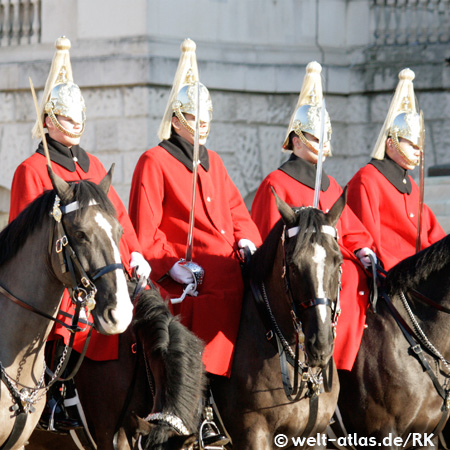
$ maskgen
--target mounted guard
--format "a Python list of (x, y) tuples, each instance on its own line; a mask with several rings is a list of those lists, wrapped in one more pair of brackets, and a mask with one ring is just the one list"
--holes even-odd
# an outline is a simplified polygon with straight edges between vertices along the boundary
[[(64, 180), (74, 181), (88, 179), (95, 182), (100, 182), (106, 174), (106, 170), (98, 159), (79, 146), (86, 122), (86, 105), (79, 86), (74, 83), (69, 52), (72, 43), (65, 37), (59, 37), (55, 44), (56, 50), (38, 110), (38, 117), (32, 132), (33, 136), (41, 141), (35, 153), (20, 164), (14, 174), (11, 191), (10, 221), (16, 218), (25, 207), (46, 190), (51, 189), (52, 185), (47, 170), (47, 161), (44, 153), (44, 140), (48, 147), (52, 168), (55, 174)], [(125, 208), (116, 191), (111, 186), (108, 195), (116, 210), (118, 219), (124, 232), (119, 244), (121, 262), (129, 277), (136, 266), (138, 274), (147, 277), (151, 269), (141, 254), (141, 248)], [(58, 383), (54, 385), (49, 393), (49, 400), (41, 422), (44, 428), (61, 432), (66, 432), (80, 425), (79, 421), (71, 418), (64, 407), (65, 399), (76, 395), (71, 381), (62, 386)], [(88, 337), (90, 327), (80, 324), (84, 331), (77, 333), (73, 341), (73, 349), (82, 354), (87, 340), (89, 345), (86, 351), (86, 357), (96, 360), (110, 360), (118, 357), (118, 336), (103, 336), (93, 329), (89, 342)], [(49, 338), (46, 351), (48, 363), (53, 371), (65, 357), (72, 333), (62, 326), (56, 324)], [(61, 305), (62, 312), (57, 318), (69, 324), (74, 311), (70, 294), (66, 290)], [(131, 321), (131, 303), (129, 311), (123, 310), (121, 314), (128, 314)], [(45, 128), (47, 132), (43, 137), (39, 128)], [(126, 285), (120, 288), (127, 293)], [(89, 318), (89, 311), (86, 311), (85, 318)]]
[[(280, 217), (271, 189), (273, 188), (281, 199), (293, 206), (314, 206), (326, 213), (343, 192), (336, 180), (327, 174), (321, 166), (323, 160), (331, 155), (331, 140), (332, 130), (330, 120), (323, 97), (322, 78), (322, 66), (316, 62), (311, 62), (307, 66), (300, 94), (289, 124), (286, 137), (282, 146), (284, 151), (291, 151), (288, 161), (266, 177), (257, 191), (252, 207), (252, 217), (259, 228), (264, 239)], [(342, 268), (342, 289), (340, 299), (342, 312), (337, 325), (334, 356), (338, 369), (350, 370), (359, 348), (363, 332), (369, 292), (366, 273), (364, 267), (369, 265), (368, 254), (374, 254), (375, 249), (372, 238), (365, 228), (349, 208), (345, 207), (340, 219), (337, 224), (338, 240), (344, 260)]]
[[(424, 124), (414, 92), (413, 82), (415, 75), (411, 69), (404, 69), (399, 74), (399, 80), (386, 117), (373, 150), (371, 161), (357, 172), (348, 185), (348, 204), (373, 236), (381, 263), (387, 271), (400, 261), (438, 241), (446, 235), (430, 208), (423, 201), (423, 157), (425, 134)], [(408, 173), (421, 163), (420, 178), (420, 188)]]
[[(241, 271), (241, 250), (247, 247), (253, 252), (261, 242), (259, 232), (250, 217), (241, 195), (229, 176), (219, 155), (205, 147), (210, 130), (212, 117), (212, 105), (209, 91), (199, 80), (195, 43), (187, 38), (181, 45), (181, 55), (158, 135), (161, 142), (140, 157), (133, 176), (129, 205), (130, 215), (143, 248), (145, 257), (152, 266), (152, 279), (161, 286), (161, 293), (171, 299), (174, 314), (179, 314), (182, 323), (206, 343), (203, 359), (208, 374), (229, 377), (233, 360), (234, 346), (238, 332), (244, 286)], [(213, 430), (201, 436), (205, 445), (223, 445), (227, 440)]]

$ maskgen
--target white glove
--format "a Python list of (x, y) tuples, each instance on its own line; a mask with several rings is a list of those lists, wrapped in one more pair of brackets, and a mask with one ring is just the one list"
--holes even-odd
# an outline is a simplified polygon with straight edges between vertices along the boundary
[(139, 277), (144, 277), (148, 279), (150, 275), (151, 269), (150, 265), (149, 264), (142, 255), (138, 252), (132, 252), (131, 254), (130, 267), (131, 269), (136, 268), (136, 275)]
[(371, 267), (371, 261), (369, 257), (370, 254), (374, 259), (374, 262), (377, 263), (377, 258), (374, 252), (370, 249), (366, 247), (361, 249), (356, 252), (356, 255), (366, 269), (370, 267)]
[(244, 259), (245, 257), (245, 251), (244, 253), (245, 248), (248, 248), (250, 250), (250, 254), (253, 255), (255, 253), (256, 249), (256, 247), (254, 243), (248, 239), (240, 239), (238, 243), (239, 250), (242, 258)]
[(194, 276), (190, 270), (186, 268), (181, 265), (179, 265), (179, 261), (177, 261), (169, 271), (169, 274), (172, 279), (181, 284), (186, 284), (193, 283), (194, 281)]

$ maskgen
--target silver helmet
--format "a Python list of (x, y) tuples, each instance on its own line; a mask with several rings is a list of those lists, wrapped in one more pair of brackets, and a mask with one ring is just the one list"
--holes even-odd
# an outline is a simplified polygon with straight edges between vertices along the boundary
[[(68, 81), (57, 85), (52, 89), (49, 101), (45, 104), (45, 113), (48, 114), (55, 126), (65, 134), (71, 137), (78, 137), (83, 134), (86, 117), (86, 106), (79, 86), (72, 82)], [(70, 118), (75, 122), (82, 125), (82, 130), (78, 133), (68, 132), (59, 122), (57, 118), (58, 115)]]

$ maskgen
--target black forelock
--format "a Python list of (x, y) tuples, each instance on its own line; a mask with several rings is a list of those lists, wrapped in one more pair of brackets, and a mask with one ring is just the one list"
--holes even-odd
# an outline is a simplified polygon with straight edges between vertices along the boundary
[[(262, 282), (272, 271), (278, 245), (281, 238), (284, 227), (285, 226), (281, 218), (274, 226), (262, 244), (252, 257), (248, 273), (252, 280), (258, 283)], [(295, 256), (313, 242), (321, 242), (323, 235), (321, 226), (326, 224), (324, 213), (316, 208), (308, 207), (301, 207), (299, 208), (293, 208), (296, 213), (299, 231), (295, 238), (296, 242), (294, 252)]]

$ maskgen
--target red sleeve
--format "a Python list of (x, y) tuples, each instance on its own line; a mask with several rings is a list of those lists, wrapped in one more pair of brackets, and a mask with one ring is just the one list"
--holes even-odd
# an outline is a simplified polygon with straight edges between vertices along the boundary
[(130, 194), (129, 209), (130, 218), (135, 228), (137, 236), (142, 247), (143, 255), (145, 259), (149, 261), (152, 268), (152, 276), (157, 280), (167, 273), (168, 271), (179, 258), (168, 241), (164, 232), (159, 229), (163, 215), (164, 189), (164, 175), (157, 158), (152, 157), (151, 150), (143, 154), (139, 160), (135, 169), (133, 176)]
[(127, 271), (131, 274), (129, 266), (132, 252), (138, 252), (142, 254), (142, 249), (131, 221), (126, 209), (121, 199), (113, 187), (111, 185), (108, 195), (108, 197), (113, 204), (116, 210), (118, 220), (124, 230), (119, 245), (120, 254), (122, 255), (122, 261), (124, 264)]
[(9, 221), (10, 222), (16, 218), (18, 214), (40, 195), (43, 193), (44, 189), (41, 174), (31, 166), (30, 166), (23, 163), (18, 166), (14, 175), (11, 190)]
[(446, 236), (445, 232), (439, 223), (436, 217), (430, 208), (425, 204), (423, 210), (424, 220), (427, 215), (429, 219), (429, 227), (426, 231), (427, 233), (428, 243), (422, 243), (422, 249), (424, 246), (428, 246), (436, 242)]
[(282, 184), (275, 183), (270, 177), (270, 175), (265, 178), (258, 189), (252, 204), (251, 211), (251, 216), (259, 229), (262, 239), (265, 239), (275, 224), (279, 221), (281, 217), (276, 205), (275, 197), (271, 189), (272, 186), (280, 198), (286, 198), (285, 190)]

